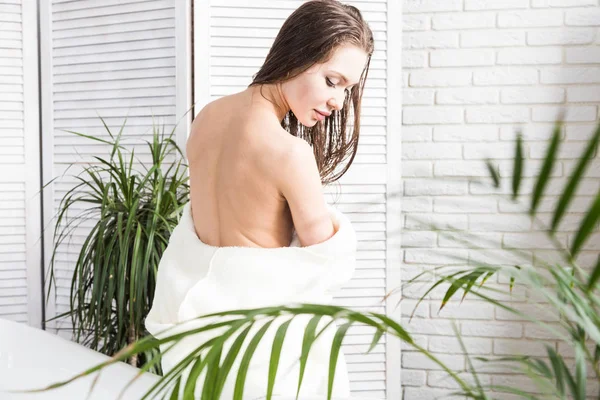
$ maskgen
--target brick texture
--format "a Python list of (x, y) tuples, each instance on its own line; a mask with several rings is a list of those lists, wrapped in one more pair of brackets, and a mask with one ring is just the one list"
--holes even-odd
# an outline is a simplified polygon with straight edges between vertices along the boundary
[[(507, 248), (518, 249), (530, 264), (535, 259), (557, 256), (542, 230), (521, 212), (529, 205), (530, 196), (522, 198), (523, 205), (516, 204), (497, 194), (491, 186), (466, 181), (473, 178), (491, 184), (483, 160), (488, 157), (499, 163), (503, 189), (498, 193), (510, 194), (515, 132), (521, 129), (525, 142), (525, 166), (522, 193), (530, 193), (543, 159), (555, 119), (565, 110), (564, 139), (545, 200), (539, 206), (539, 218), (546, 223), (551, 220), (553, 206), (599, 118), (600, 92), (600, 0), (403, 0), (403, 127), (402, 131), (403, 217), (403, 280), (443, 265), (453, 268), (461, 263), (455, 256), (508, 265), (516, 260)], [(456, 370), (466, 367), (466, 360), (454, 335), (452, 324), (454, 320), (472, 356), (502, 356), (514, 354), (545, 355), (541, 340), (569, 356), (568, 348), (531, 322), (469, 296), (461, 303), (452, 301), (439, 311), (445, 288), (435, 290), (423, 300), (409, 323), (409, 318), (417, 301), (434, 280), (431, 276), (425, 276), (403, 292), (402, 321), (418, 342)], [(403, 394), (406, 400), (446, 398), (457, 388), (444, 372), (413, 349), (403, 346), (402, 360)], [(600, 187), (600, 158), (598, 154), (588, 171), (589, 177), (579, 191), (559, 229), (558, 240), (564, 244), (572, 243), (580, 219)], [(543, 299), (517, 284), (510, 294), (508, 279), (492, 277), (488, 282), (495, 288), (506, 290), (495, 297), (550, 323), (557, 321), (544, 307)], [(536, 392), (530, 382), (501, 365), (480, 366), (482, 383), (508, 384)], [(594, 262), (600, 251), (600, 233), (595, 233), (578, 260), (585, 266)], [(453, 239), (451, 229), (467, 229), (477, 235), (474, 242), (478, 249), (469, 250)], [(432, 222), (441, 230), (431, 230)], [(513, 398), (498, 394), (497, 398)]]

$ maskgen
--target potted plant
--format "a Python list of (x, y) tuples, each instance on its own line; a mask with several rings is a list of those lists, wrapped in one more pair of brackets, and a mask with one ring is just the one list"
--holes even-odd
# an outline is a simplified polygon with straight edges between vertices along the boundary
[[(50, 262), (50, 287), (55, 283), (56, 257), (65, 241), (78, 226), (87, 223), (93, 225), (82, 245), (75, 263), (70, 294), (70, 310), (47, 321), (69, 316), (71, 320), (74, 340), (104, 354), (112, 355), (145, 336), (144, 319), (152, 304), (159, 260), (168, 243), (170, 234), (178, 222), (183, 206), (188, 200), (189, 191), (187, 169), (182, 152), (173, 139), (175, 128), (169, 133), (153, 124), (151, 141), (143, 140), (149, 149), (151, 160), (148, 166), (138, 158), (123, 134), (126, 123), (125, 119), (118, 133), (114, 135), (101, 117), (108, 136), (104, 138), (71, 131), (74, 135), (111, 146), (110, 157), (92, 156), (95, 161), (74, 177), (78, 183), (68, 191), (61, 200), (55, 220), (53, 253)], [(150, 349), (146, 352), (130, 355), (126, 362), (137, 367), (158, 356), (158, 349)], [(160, 364), (153, 364), (151, 370), (160, 374)], [(77, 206), (86, 207), (82, 212)]]

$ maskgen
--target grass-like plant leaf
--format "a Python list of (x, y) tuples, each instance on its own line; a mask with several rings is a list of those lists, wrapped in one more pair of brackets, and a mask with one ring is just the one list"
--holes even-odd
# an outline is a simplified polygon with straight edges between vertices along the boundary
[(481, 400), (487, 399), (487, 397), (476, 370), (473, 365), (472, 361), (464, 342), (459, 331), (456, 321), (453, 321), (452, 325), (453, 331), (458, 340), (460, 346), (465, 356), (467, 362), (468, 370), (471, 374), (475, 383), (475, 388), (477, 393), (476, 397)]
[(512, 188), (513, 200), (517, 198), (519, 193), (521, 181), (522, 180), (524, 160), (523, 155), (523, 142), (522, 135), (519, 131), (516, 141), (515, 146), (516, 147), (513, 168), (512, 184)]
[(571, 247), (571, 255), (575, 258), (590, 235), (595, 227), (597, 223), (600, 219), (600, 192), (598, 192), (590, 208), (583, 219), (579, 228), (576, 234)]
[(487, 158), (489, 159), (486, 159), (486, 165), (491, 177), (493, 182), (493, 186), (496, 188), (500, 188), (500, 175), (498, 171), (498, 167), (492, 163), (491, 159)]
[(370, 353), (375, 347), (379, 342), (384, 333), (384, 331), (377, 329), (367, 352), (368, 353)]
[(575, 348), (575, 361), (576, 365), (575, 376), (576, 387), (574, 389), (575, 391), (574, 396), (576, 399), (585, 400), (586, 396), (587, 371), (586, 364), (587, 360), (585, 358), (584, 351), (581, 347), (582, 345), (580, 342)]
[(242, 359), (237, 378), (234, 390), (234, 400), (243, 400), (243, 391), (248, 370), (252, 355), (253, 355), (261, 339), (273, 321), (273, 319), (265, 324), (260, 329), (250, 342)]
[(600, 256), (599, 254), (597, 262), (595, 266), (592, 271), (592, 273), (587, 284), (587, 290), (590, 291), (594, 290), (597, 282), (600, 277)]
[(315, 332), (319, 322), (322, 317), (321, 315), (316, 315), (311, 318), (305, 329), (305, 332), (303, 338), (300, 368), (299, 378), (296, 399), (298, 399), (304, 374), (309, 353), (311, 347), (315, 339)]
[(274, 386), (282, 348), (288, 328), (293, 319), (293, 318), (287, 321), (280, 325), (275, 335), (272, 347), (270, 363), (269, 368), (269, 372), (267, 394), (267, 400), (271, 400), (273, 393)]
[(598, 124), (595, 131), (582, 154), (579, 158), (576, 166), (556, 206), (551, 224), (551, 231), (555, 232), (563, 217), (569, 205), (573, 198), (575, 191), (581, 180), (587, 167), (591, 161), (592, 157), (598, 146), (600, 139), (600, 124)]
[(353, 322), (351, 321), (340, 326), (336, 332), (333, 340), (330, 355), (329, 371), (327, 400), (331, 400), (335, 376), (335, 372), (340, 349), (344, 337), (348, 329), (349, 329)]
[(224, 386), (226, 381), (226, 379), (241, 348), (244, 341), (253, 325), (251, 324), (243, 331), (239, 335), (231, 347), (222, 365), (219, 369), (219, 373), (214, 389), (214, 398), (219, 399)]
[(555, 124), (554, 132), (549, 144), (543, 164), (535, 185), (532, 198), (531, 200), (530, 215), (535, 215), (538, 206), (550, 177), (553, 168), (555, 163), (560, 141), (562, 126), (561, 122)]
[[(92, 160), (75, 178), (78, 183), (68, 191), (61, 201), (55, 220), (53, 251), (49, 267), (48, 296), (55, 284), (54, 273), (57, 255), (67, 239), (87, 221), (94, 223), (79, 250), (71, 281), (70, 310), (46, 321), (47, 322), (70, 316), (74, 340), (102, 353), (111, 355), (147, 334), (142, 322), (152, 303), (158, 263), (167, 244), (170, 233), (178, 221), (178, 215), (189, 196), (188, 176), (182, 153), (172, 140), (175, 130), (166, 133), (155, 126), (152, 130), (153, 138), (150, 144), (153, 164), (148, 167), (140, 163), (146, 172), (140, 172), (133, 167), (136, 162), (135, 149), (126, 144), (123, 135), (126, 125), (125, 118), (117, 134), (113, 133), (104, 119), (100, 118), (110, 139), (73, 131), (69, 132), (80, 137), (112, 146), (109, 157), (93, 155)], [(153, 352), (133, 355), (128, 363), (140, 367), (145, 364)], [(75, 217), (70, 215), (77, 205), (85, 206)], [(155, 373), (161, 373), (159, 364), (153, 364)], [(168, 168), (161, 167), (169, 162)]]

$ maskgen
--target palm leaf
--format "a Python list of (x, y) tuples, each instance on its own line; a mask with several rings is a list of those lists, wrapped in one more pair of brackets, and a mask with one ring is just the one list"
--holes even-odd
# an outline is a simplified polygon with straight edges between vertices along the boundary
[(170, 397), (170, 400), (178, 400), (179, 398), (179, 392), (181, 381), (181, 375), (176, 381), (174, 388)]
[[(164, 390), (172, 382), (176, 383), (183, 373), (186, 367), (191, 365), (195, 375), (188, 375), (186, 385), (191, 388), (195, 384), (195, 380), (203, 369), (222, 371), (222, 367), (214, 362), (215, 355), (220, 354), (222, 343), (244, 325), (259, 316), (275, 317), (287, 314), (299, 315), (304, 314), (309, 314), (332, 317), (330, 324), (338, 318), (342, 317), (355, 323), (363, 323), (383, 331), (390, 332), (424, 354), (449, 374), (466, 393), (471, 393), (468, 384), (432, 354), (414, 342), (409, 334), (396, 322), (385, 315), (376, 313), (361, 313), (338, 306), (311, 304), (301, 304), (296, 306), (265, 307), (257, 309), (233, 310), (201, 316), (192, 320), (199, 320), (219, 316), (243, 316), (240, 318), (212, 323), (166, 336), (163, 336), (171, 330), (184, 323), (192, 321), (185, 321), (162, 332), (156, 333), (162, 338), (145, 337), (121, 350), (109, 361), (97, 365), (66, 381), (53, 384), (52, 388), (61, 387), (79, 378), (93, 373), (109, 365), (127, 358), (134, 354), (156, 348), (168, 343), (173, 344), (162, 353), (167, 353), (172, 347), (187, 336), (216, 329), (221, 327), (230, 326), (226, 334), (209, 340), (191, 352), (150, 388), (142, 398), (144, 400), (153, 392)], [(250, 343), (241, 361), (236, 382), (234, 398), (238, 399), (242, 398), (244, 384), (251, 358), (259, 342), (273, 320), (271, 320), (261, 328)], [(306, 358), (311, 344), (325, 331), (326, 326), (315, 337), (314, 332), (318, 323), (317, 318), (313, 317), (308, 324), (303, 342), (304, 351), (302, 357)], [(198, 356), (203, 349), (210, 349), (205, 359)], [(48, 388), (30, 390), (21, 392), (31, 392), (48, 390)], [(272, 364), (269, 370), (270, 376), (274, 369)], [(188, 389), (188, 396), (194, 392)], [(213, 358), (212, 363), (207, 358)]]
[(497, 166), (493, 165), (490, 159), (486, 159), (486, 165), (492, 179), (493, 180), (493, 184), (495, 188), (499, 188), (500, 186), (500, 174), (499, 174)]
[(306, 327), (303, 339), (301, 356), (300, 361), (300, 368), (298, 386), (296, 397), (296, 399), (298, 398), (303, 378), (310, 349), (315, 339), (315, 332), (319, 322), (322, 317), (321, 315), (314, 315), (310, 320)]
[(583, 219), (574, 239), (571, 248), (571, 254), (574, 259), (594, 229), (597, 223), (600, 219), (600, 191), (599, 191), (592, 205)]
[(286, 333), (293, 318), (292, 318), (280, 325), (277, 331), (273, 342), (270, 361), (267, 394), (267, 400), (271, 400), (273, 392), (275, 380), (279, 363), (281, 352), (285, 337)]
[(384, 333), (385, 332), (377, 328), (375, 335), (374, 335), (371, 343), (368, 350), (367, 349), (367, 353), (370, 353), (375, 347), (379, 342)]
[(575, 399), (582, 400), (586, 399), (586, 386), (587, 381), (586, 364), (586, 360), (584, 355), (584, 351), (579, 343), (575, 348), (575, 363), (576, 361), (575, 380), (576, 384), (575, 393), (573, 393)]
[[(216, 380), (220, 373), (220, 361), (223, 348), (223, 344), (221, 341), (219, 344), (212, 347), (207, 356), (207, 373), (205, 379), (201, 396), (201, 400), (210, 400), (214, 398), (217, 399), (215, 390)], [(192, 390), (192, 393), (186, 398), (190, 400), (196, 400)]]
[(559, 200), (555, 209), (551, 225), (551, 232), (555, 232), (570, 203), (572, 200), (576, 189), (579, 184), (588, 165), (591, 160), (600, 140), (600, 123), (597, 127), (595, 132), (590, 139), (586, 148), (580, 157), (578, 162)]
[(214, 392), (214, 398), (219, 399), (224, 386), (228, 375), (239, 352), (245, 339), (253, 325), (251, 323), (236, 339), (231, 348), (224, 361), (222, 366), (220, 367), (217, 379), (215, 383)]
[(481, 399), (486, 399), (487, 397), (485, 394), (482, 386), (476, 371), (473, 365), (470, 357), (468, 353), (467, 349), (461, 336), (455, 321), (454, 320), (452, 326), (455, 336), (457, 337), (460, 346), (466, 358), (468, 367), (473, 377), (478, 393), (481, 397)]
[(513, 200), (517, 198), (519, 193), (522, 178), (524, 161), (523, 156), (523, 143), (522, 134), (519, 132), (517, 136), (516, 145), (515, 156), (513, 168), (512, 187)]
[(595, 266), (592, 271), (592, 273), (590, 277), (587, 286), (588, 293), (589, 292), (596, 288), (595, 287), (597, 282), (600, 277), (600, 256), (599, 254), (597, 262)]
[(553, 136), (551, 139), (541, 170), (535, 185), (531, 202), (530, 215), (535, 215), (539, 202), (542, 197), (545, 188), (549, 180), (553, 167), (555, 163), (559, 145), (560, 144), (560, 140), (562, 125), (556, 122)]
[(348, 329), (349, 329), (353, 322), (351, 321), (347, 323), (340, 326), (336, 332), (333, 341), (330, 356), (329, 371), (327, 400), (331, 400), (332, 393), (338, 356), (343, 339)]
[(243, 392), (245, 381), (249, 366), (251, 358), (259, 343), (259, 342), (273, 321), (273, 319), (261, 327), (257, 334), (253, 337), (247, 348), (245, 353), (242, 359), (237, 378), (234, 390), (234, 400), (243, 400)]

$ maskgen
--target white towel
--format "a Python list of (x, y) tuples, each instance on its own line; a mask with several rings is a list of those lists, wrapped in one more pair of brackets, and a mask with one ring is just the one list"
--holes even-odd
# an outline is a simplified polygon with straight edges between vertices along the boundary
[[(219, 321), (222, 317), (205, 318), (187, 322), (163, 335), (158, 333), (176, 324), (199, 316), (222, 311), (304, 303), (330, 304), (334, 293), (351, 279), (355, 269), (356, 249), (356, 236), (348, 217), (329, 204), (328, 211), (337, 230), (333, 236), (324, 242), (310, 246), (301, 247), (295, 231), (289, 247), (271, 248), (260, 248), (229, 246), (217, 247), (203, 243), (195, 232), (189, 203), (186, 203), (179, 223), (174, 230), (159, 265), (155, 295), (151, 309), (145, 321), (147, 331), (159, 338), (188, 329)], [(290, 324), (282, 348), (273, 395), (296, 397), (303, 335), (306, 325), (313, 315), (298, 315)], [(332, 340), (337, 328), (337, 322), (330, 325), (311, 347), (299, 396), (318, 396), (326, 399), (329, 371), (329, 360)], [(244, 387), (243, 399), (261, 399), (266, 397), (271, 348), (277, 328), (292, 316), (280, 316), (271, 325), (260, 342), (252, 358)], [(180, 360), (201, 344), (225, 332), (226, 327), (189, 336), (162, 357), (162, 366), (165, 373), (172, 369)], [(258, 320), (248, 334), (225, 383), (221, 399), (232, 399), (239, 364), (248, 344), (265, 322)], [(340, 348), (332, 395), (337, 398), (346, 398), (350, 396), (348, 376), (344, 353)], [(222, 362), (236, 337), (242, 328), (225, 342), (221, 358)], [(205, 369), (197, 381), (196, 396), (200, 396), (205, 374)], [(317, 333), (332, 319), (323, 316), (317, 328)], [(160, 347), (164, 351), (170, 344)]]

